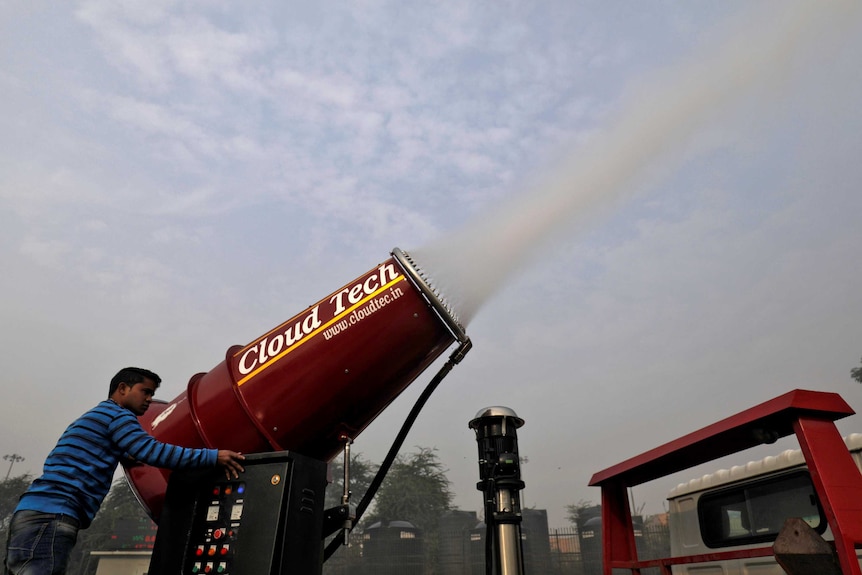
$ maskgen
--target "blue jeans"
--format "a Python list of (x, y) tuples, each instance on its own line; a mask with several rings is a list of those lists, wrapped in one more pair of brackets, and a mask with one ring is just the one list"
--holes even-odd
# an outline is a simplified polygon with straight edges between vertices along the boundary
[(66, 515), (45, 513), (27, 510), (15, 512), (10, 526), (7, 546), (6, 573), (10, 575), (61, 575), (65, 573), (69, 557), (77, 539), (78, 525), (76, 520)]

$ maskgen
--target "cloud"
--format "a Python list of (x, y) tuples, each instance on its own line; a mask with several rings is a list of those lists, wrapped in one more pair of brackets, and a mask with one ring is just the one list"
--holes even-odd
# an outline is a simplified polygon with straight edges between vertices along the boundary
[[(0, 7), (4, 28), (0, 89), (0, 243), (4, 276), (0, 312), (8, 377), (24, 394), (0, 435), (22, 441), (20, 414), (43, 413), (50, 397), (62, 398), (49, 417), (60, 426), (104, 394), (100, 384), (122, 362), (147, 364), (166, 376), (165, 396), (182, 389), (190, 374), (218, 364), (228, 346), (249, 341), (384, 259), (396, 244), (419, 256), (437, 239), (456, 239), (438, 254), (443, 264), (457, 260), (495, 288), (468, 328), (476, 346), (433, 398), (409, 442), (438, 447), (458, 484), (459, 504), (475, 509), (474, 446), (465, 422), (485, 405), (509, 405), (528, 421), (521, 435), (530, 457), (527, 501), (551, 509), (559, 525), (565, 503), (598, 497), (584, 486), (592, 471), (797, 385), (852, 391), (847, 371), (858, 362), (859, 225), (859, 33), (814, 35), (814, 50), (794, 41), (777, 56), (794, 55), (758, 80), (783, 90), (756, 89), (733, 99), (742, 76), (772, 34), (772, 21), (736, 37), (733, 66), (699, 57), (727, 30), (714, 24), (750, 14), (747, 3), (649, 5), (632, 8), (578, 2), (415, 5), (381, 1), (320, 5), (176, 3), (171, 1), (116, 3), (88, 0), (64, 8), (9, 2)], [(411, 387), (363, 435), (357, 449), (378, 460), (414, 391)], [(558, 203), (538, 211), (543, 173), (562, 163), (562, 183), (589, 195), (582, 212)], [(511, 260), (518, 243), (535, 231), (549, 240), (513, 273), (496, 278), (478, 244)], [(810, 35), (831, 12), (803, 4), (766, 4), (777, 18), (812, 10), (792, 38)], [(735, 100), (711, 123), (696, 112), (673, 124), (691, 101), (711, 116), (722, 102), (697, 97), (704, 85)], [(59, 429), (10, 448), (36, 462), (47, 452)], [(600, 168), (621, 187), (607, 193), (578, 176), (580, 169)], [(667, 93), (668, 79), (681, 61), (692, 80)], [(518, 200), (510, 221), (496, 219), (494, 209), (509, 198)], [(477, 238), (454, 238), (473, 221), (486, 224)], [(655, 152), (670, 141), (678, 143), (666, 157)], [(858, 17), (840, 23), (858, 29)]]

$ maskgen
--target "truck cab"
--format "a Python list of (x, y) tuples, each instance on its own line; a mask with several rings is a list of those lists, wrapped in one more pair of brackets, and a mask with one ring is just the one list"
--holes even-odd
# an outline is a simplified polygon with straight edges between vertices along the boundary
[[(773, 543), (790, 517), (799, 517), (826, 541), (832, 541), (833, 537), (801, 449), (788, 449), (776, 455), (719, 471), (679, 484), (668, 495), (671, 557), (705, 555), (714, 552), (753, 549)], [(750, 573), (784, 575), (784, 571), (772, 556), (715, 561), (705, 565), (679, 565), (672, 568), (675, 574), (703, 574), (705, 568), (726, 575), (740, 575)], [(862, 468), (862, 434), (853, 434), (843, 439), (857, 468)]]

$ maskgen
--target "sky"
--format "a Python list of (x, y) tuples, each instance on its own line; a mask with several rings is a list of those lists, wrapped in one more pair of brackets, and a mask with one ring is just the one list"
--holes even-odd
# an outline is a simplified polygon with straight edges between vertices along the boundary
[[(862, 137), (862, 15), (853, 2), (554, 2), (270, 2), (81, 1), (64, 3), (10, 0), (0, 5), (0, 359), (6, 400), (0, 403), (0, 448), (26, 458), (6, 471), (35, 474), (67, 423), (105, 397), (108, 380), (122, 367), (135, 364), (160, 373), (162, 400), (179, 395), (193, 374), (215, 368), (231, 345), (248, 343), (387, 259), (395, 246), (416, 255), (461, 312), (474, 347), (431, 397), (403, 448), (433, 447), (447, 470), (458, 508), (479, 511), (477, 448), (468, 422), (486, 406), (506, 405), (526, 421), (519, 433), (525, 506), (548, 510), (551, 527), (566, 526), (565, 505), (600, 499), (599, 489), (586, 486), (594, 472), (796, 388), (837, 392), (856, 410), (862, 408), (862, 389), (848, 374), (862, 358), (861, 163)], [(352, 451), (380, 462), (435, 363), (358, 437)], [(634, 491), (636, 506), (659, 513), (670, 487), (704, 472), (699, 468)], [(704, 467), (707, 471), (796, 446), (784, 441)], [(857, 416), (839, 422), (842, 433), (862, 430)]]

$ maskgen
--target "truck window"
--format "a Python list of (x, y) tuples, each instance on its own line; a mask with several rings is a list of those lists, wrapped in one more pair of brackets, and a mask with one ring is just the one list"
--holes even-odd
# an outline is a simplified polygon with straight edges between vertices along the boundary
[(720, 489), (701, 496), (698, 503), (698, 517), (704, 542), (710, 548), (728, 547), (774, 540), (788, 517), (800, 517), (819, 533), (825, 532), (827, 523), (817, 500), (808, 471), (801, 470), (779, 476)]

